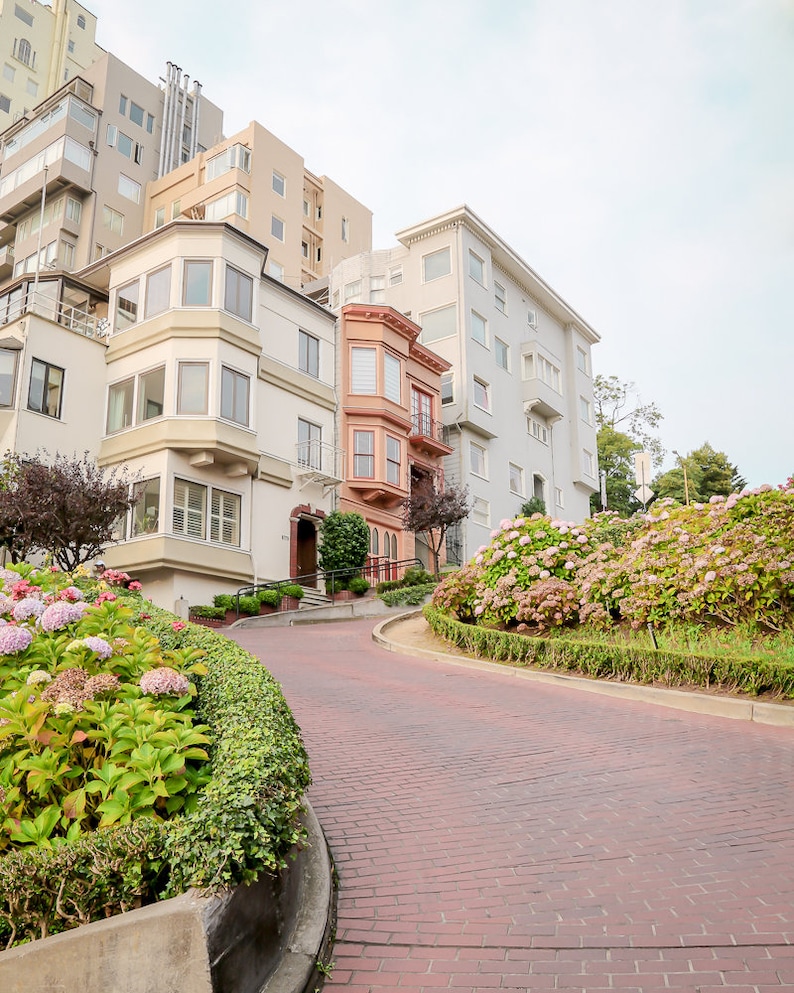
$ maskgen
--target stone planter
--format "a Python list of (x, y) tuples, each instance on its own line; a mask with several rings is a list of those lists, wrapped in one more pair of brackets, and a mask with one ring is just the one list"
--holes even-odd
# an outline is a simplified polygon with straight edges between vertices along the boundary
[(215, 897), (203, 897), (192, 891), (169, 900), (86, 925), (0, 953), (0, 990), (4, 993), (159, 993), (246, 993), (263, 988), (297, 992), (317, 985), (316, 962), (323, 959), (330, 932), (332, 893), (330, 864), (324, 837), (309, 805), (304, 819), (308, 832), (308, 843), (286, 870)]

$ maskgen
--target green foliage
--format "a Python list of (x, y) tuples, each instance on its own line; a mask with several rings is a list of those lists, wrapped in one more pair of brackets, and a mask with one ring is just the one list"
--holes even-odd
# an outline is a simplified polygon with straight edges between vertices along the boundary
[(354, 593), (358, 595), (362, 595), (370, 589), (370, 584), (367, 579), (361, 576), (356, 576), (349, 581), (348, 588)]
[(358, 570), (365, 563), (369, 549), (369, 529), (364, 518), (355, 512), (347, 512), (333, 511), (324, 518), (320, 527), (321, 542), (318, 554), (321, 569), (327, 572), (345, 569)]
[[(701, 447), (689, 453), (683, 460), (683, 465), (679, 465), (653, 480), (652, 486), (658, 499), (671, 498), (684, 503), (688, 492), (690, 502), (708, 502), (712, 496), (728, 496), (732, 493), (741, 491), (746, 485), (737, 467), (729, 462), (725, 452), (718, 452), (706, 441)], [(684, 465), (686, 469), (686, 487), (684, 479)]]
[(221, 606), (197, 605), (190, 606), (190, 614), (191, 618), (195, 618), (221, 620), (225, 620), (226, 609)]
[(417, 473), (412, 476), (410, 495), (403, 503), (403, 522), (405, 529), (423, 535), (433, 557), (435, 574), (439, 573), (439, 557), (448, 529), (466, 518), (471, 508), (471, 502), (467, 486), (448, 486), (443, 489), (437, 489), (435, 477), (429, 473)]
[(257, 595), (258, 602), (262, 605), (268, 606), (274, 608), (278, 608), (280, 604), (282, 597), (281, 593), (275, 589), (265, 589), (260, 591)]
[[(0, 818), (6, 826), (6, 853), (0, 859), (0, 942), (11, 943), (38, 937), (183, 891), (187, 887), (216, 888), (251, 881), (261, 872), (279, 868), (302, 833), (298, 818), (310, 774), (300, 734), (278, 687), (259, 661), (209, 629), (182, 623), (131, 593), (98, 605), (65, 630), (39, 631), (28, 649), (0, 656), (3, 718), (0, 741)], [(90, 674), (108, 671), (126, 681), (162, 663), (196, 673), (200, 688), (198, 696), (152, 698), (132, 689), (118, 698), (98, 696), (61, 709), (42, 698), (49, 683), (31, 673), (59, 674), (83, 667)], [(115, 655), (103, 660), (76, 636), (113, 627)], [(211, 765), (206, 762), (204, 747), (209, 739)], [(36, 582), (38, 573), (19, 569)], [(13, 742), (14, 759), (6, 761)]]
[(413, 566), (406, 569), (402, 579), (383, 581), (377, 584), (376, 591), (379, 595), (385, 592), (411, 586), (431, 584), (435, 586), (437, 582), (436, 577), (419, 566)]
[[(598, 428), (597, 437), (598, 464), (600, 470), (606, 473), (607, 508), (626, 517), (641, 509), (641, 504), (633, 494), (637, 486), (635, 478), (634, 455), (642, 450), (642, 445), (627, 434), (617, 430), (607, 423)], [(591, 495), (591, 510), (601, 510), (601, 496), (599, 492)]]
[(768, 693), (787, 698), (794, 698), (794, 661), (760, 655), (755, 658), (740, 658), (729, 656), (709, 656), (686, 652), (656, 651), (650, 648), (576, 640), (563, 636), (549, 638), (529, 637), (518, 633), (464, 624), (431, 605), (425, 605), (423, 612), (433, 632), (465, 652), (496, 661), (624, 682), (629, 681), (673, 687), (696, 687), (751, 694)]
[(300, 600), (304, 597), (305, 593), (304, 589), (298, 584), (288, 584), (280, 586), (279, 591), (282, 596), (289, 597)]
[(214, 596), (213, 601), (214, 606), (226, 610), (236, 610), (236, 601), (234, 596), (230, 594), (218, 594)]
[(240, 613), (249, 616), (255, 616), (259, 614), (260, 600), (257, 595), (239, 596), (239, 607)]
[(521, 516), (529, 517), (536, 513), (545, 514), (546, 510), (545, 502), (541, 497), (533, 496), (522, 504), (519, 514)]
[(428, 583), (411, 585), (384, 592), (380, 594), (380, 599), (389, 606), (407, 605), (412, 606), (421, 604), (433, 592), (436, 587), (435, 580)]

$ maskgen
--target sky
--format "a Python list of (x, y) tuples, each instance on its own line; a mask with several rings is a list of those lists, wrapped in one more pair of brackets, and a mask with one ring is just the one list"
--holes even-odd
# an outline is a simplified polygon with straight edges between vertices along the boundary
[(98, 17), (97, 42), (150, 79), (163, 76), (168, 59), (201, 82), (204, 94), (224, 110), (226, 136), (257, 120), (302, 155), (309, 171), (327, 175), (373, 211), (373, 248), (392, 247), (396, 231), (466, 202), (602, 336), (593, 353), (593, 372), (634, 383), (641, 403), (656, 403), (664, 416), (658, 433), (667, 452), (664, 468), (706, 441), (727, 455), (751, 486), (781, 483), (794, 468), (794, 0), (399, 0), (303, 0), (299, 3), (136, 0), (135, 6), (113, 0), (83, 0)]

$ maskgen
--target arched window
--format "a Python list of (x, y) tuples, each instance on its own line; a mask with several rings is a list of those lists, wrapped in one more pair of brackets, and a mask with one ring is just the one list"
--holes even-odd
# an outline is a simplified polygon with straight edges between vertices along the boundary
[(31, 59), (31, 47), (30, 42), (26, 39), (23, 38), (19, 40), (17, 48), (17, 58), (26, 65), (30, 65)]
[(396, 561), (398, 559), (397, 546), (397, 535), (393, 533), (391, 541), (391, 558)]
[(371, 550), (373, 555), (379, 555), (379, 534), (377, 528), (373, 528), (371, 536), (372, 539), (371, 544)]
[(391, 545), (390, 544), (390, 535), (388, 531), (384, 531), (384, 551), (383, 553), (385, 558), (389, 558)]
[(77, 18), (77, 26), (81, 29), (85, 29), (86, 24), (86, 20), (84, 15), (80, 14)]

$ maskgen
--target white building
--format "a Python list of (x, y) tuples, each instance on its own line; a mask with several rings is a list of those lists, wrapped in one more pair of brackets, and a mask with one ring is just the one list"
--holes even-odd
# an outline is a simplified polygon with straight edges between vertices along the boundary
[(589, 514), (589, 497), (597, 488), (597, 465), (590, 350), (600, 336), (546, 283), (504, 241), (465, 205), (397, 233), (398, 248), (361, 254), (337, 265), (330, 276), (329, 293), (332, 310), (353, 302), (389, 304), (422, 326), (421, 341), (453, 365), (442, 381), (442, 414), (453, 453), (445, 461), (446, 482), (468, 484), (473, 503), (471, 514), (447, 545), (451, 561), (465, 561), (489, 538), (490, 530), (503, 518), (515, 516), (526, 499), (537, 495), (552, 515), (580, 521)]

